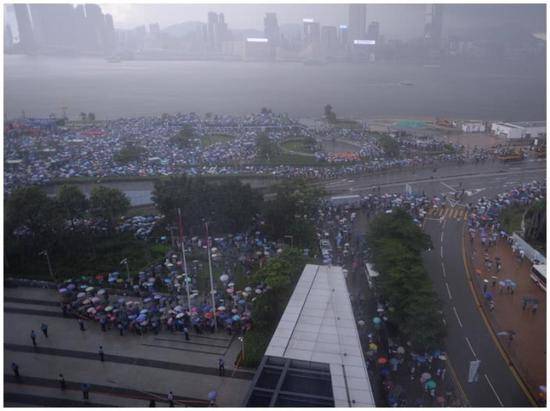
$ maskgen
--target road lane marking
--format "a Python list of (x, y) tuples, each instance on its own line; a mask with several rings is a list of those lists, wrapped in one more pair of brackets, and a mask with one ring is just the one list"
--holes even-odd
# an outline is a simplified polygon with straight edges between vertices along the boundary
[(484, 376), (493, 392), (499, 403), (502, 408), (504, 405), (501, 400), (494, 387), (488, 377), (487, 374), (484, 374)]
[(477, 360), (477, 356), (474, 350), (468, 337), (465, 337), (465, 339), (475, 359)]
[(443, 260), (443, 246), (441, 246), (440, 251), (441, 257)]
[(444, 232), (442, 230), (441, 235), (441, 237), (440, 242), (443, 243)]
[(454, 312), (460, 327), (461, 327), (462, 329), (463, 325), (461, 321), (460, 318), (456, 309), (457, 308), (453, 306), (453, 310)]
[(451, 186), (443, 181), (440, 181), (440, 183), (449, 189), (453, 192), (455, 192), (456, 191), (454, 187)]
[(448, 295), (450, 300), (452, 300), (452, 297), (451, 292), (449, 286), (447, 282), (445, 282), (446, 287)]
[(441, 264), (443, 277), (446, 277), (446, 273), (445, 268), (443, 262)]

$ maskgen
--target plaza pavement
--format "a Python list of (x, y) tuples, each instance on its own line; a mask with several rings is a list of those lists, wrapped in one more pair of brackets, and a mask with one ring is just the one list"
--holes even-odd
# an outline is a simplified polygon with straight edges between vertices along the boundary
[[(507, 336), (495, 336), (532, 394), (536, 398), (539, 391), (538, 387), (546, 384), (546, 293), (535, 284), (530, 277), (531, 263), (526, 257), (522, 263), (517, 255), (513, 253), (510, 245), (504, 240), (498, 238), (496, 246), (488, 248), (489, 257), (494, 261), (495, 256), (499, 256), (502, 263), (502, 269), (497, 274), (494, 263), (490, 273), (484, 265), (484, 251), (479, 236), (476, 236), (473, 246), (476, 252), (472, 259), (472, 247), (469, 240), (465, 238), (466, 247), (475, 289), (483, 310), (495, 334), (502, 332), (515, 331), (513, 341), (509, 341)], [(490, 280), (487, 289), (493, 295), (495, 306), (494, 310), (490, 312), (488, 303), (483, 296), (483, 279)], [(508, 293), (505, 289), (501, 294), (498, 280), (510, 279), (517, 284), (514, 294)], [(524, 295), (539, 300), (537, 313), (533, 313), (529, 307), (522, 311)], [(492, 286), (492, 276), (498, 277), (497, 284)], [(476, 273), (476, 269), (481, 269), (481, 275)]]
[[(191, 331), (190, 341), (186, 341), (182, 334), (163, 331), (156, 335), (152, 333), (141, 336), (127, 333), (121, 337), (115, 329), (103, 333), (98, 323), (85, 321), (86, 331), (81, 332), (76, 319), (63, 316), (59, 307), (56, 290), (20, 288), (5, 288), (4, 313), (4, 398), (6, 405), (85, 406), (80, 389), (81, 382), (91, 384), (89, 406), (147, 406), (151, 398), (155, 398), (161, 407), (169, 391), (173, 392), (179, 405), (206, 406), (208, 393), (213, 390), (218, 391), (217, 406), (240, 406), (253, 376), (253, 370), (234, 370), (233, 363), (240, 349), (240, 341), (223, 333), (197, 335)], [(219, 378), (217, 364), (219, 357), (225, 358), (225, 376)], [(57, 379), (61, 372), (68, 383), (68, 389), (61, 392)], [(14, 378), (11, 366), (13, 360), (19, 365), (21, 377), (19, 381)], [(37, 334), (38, 347), (33, 349), (30, 334), (33, 328)], [(43, 322), (48, 324), (48, 338), (43, 337), (40, 327)], [(105, 363), (99, 360), (98, 349), (101, 344), (105, 354)]]

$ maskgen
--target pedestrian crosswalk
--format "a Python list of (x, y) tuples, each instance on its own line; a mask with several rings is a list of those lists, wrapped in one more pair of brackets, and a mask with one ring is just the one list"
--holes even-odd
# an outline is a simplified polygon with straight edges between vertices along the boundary
[(467, 221), (467, 210), (463, 207), (446, 207), (442, 208), (432, 209), (429, 214), (433, 218), (438, 218), (449, 219), (462, 220)]

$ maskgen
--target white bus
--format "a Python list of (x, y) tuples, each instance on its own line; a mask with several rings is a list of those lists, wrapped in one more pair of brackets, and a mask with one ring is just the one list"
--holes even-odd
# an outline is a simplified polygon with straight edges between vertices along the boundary
[(365, 263), (365, 272), (369, 288), (372, 289), (374, 285), (373, 280), (378, 277), (379, 277), (379, 272), (375, 271), (373, 265), (369, 263)]
[(540, 264), (538, 265), (533, 265), (531, 269), (531, 279), (544, 291), (546, 291), (546, 265)]

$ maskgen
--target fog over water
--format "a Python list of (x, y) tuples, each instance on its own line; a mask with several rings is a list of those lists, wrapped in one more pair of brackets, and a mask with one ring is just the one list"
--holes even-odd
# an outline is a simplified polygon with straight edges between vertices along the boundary
[[(5, 85), (5, 110), (8, 118), (19, 117), (23, 109), (27, 116), (48, 116), (51, 112), (60, 115), (62, 106), (66, 106), (68, 117), (76, 118), (80, 112), (94, 112), (99, 119), (181, 112), (246, 114), (259, 111), (263, 106), (298, 117), (321, 117), (324, 104), (331, 103), (338, 115), (357, 118), (382, 117), (437, 117), (515, 120), (544, 120), (546, 111), (545, 94), (546, 84), (544, 64), (528, 64), (480, 66), (442, 66), (438, 68), (386, 62), (365, 65), (345, 64), (332, 64), (321, 66), (308, 66), (301, 63), (275, 63), (184, 61), (128, 61), (110, 63), (102, 59), (74, 59), (5, 55), (4, 65)], [(413, 83), (405, 86), (399, 82)]]

